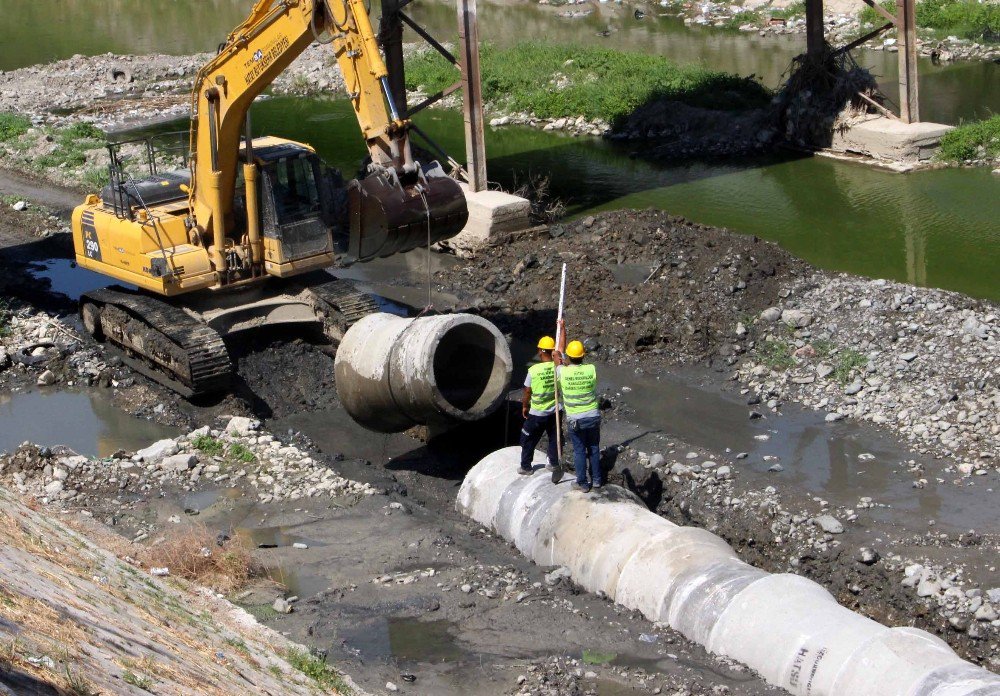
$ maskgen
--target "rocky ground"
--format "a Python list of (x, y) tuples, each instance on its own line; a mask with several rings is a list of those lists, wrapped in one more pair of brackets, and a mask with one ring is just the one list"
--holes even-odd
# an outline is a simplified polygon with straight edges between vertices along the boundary
[[(725, 537), (747, 560), (768, 570), (808, 573), (850, 607), (888, 623), (913, 624), (938, 633), (966, 657), (996, 670), (1000, 576), (995, 565), (1000, 539), (991, 515), (997, 478), (997, 315), (995, 305), (937, 291), (820, 272), (769, 243), (653, 211), (620, 211), (566, 224), (483, 251), (479, 258), (436, 274), (435, 288), (499, 324), (519, 344), (551, 329), (560, 263), (571, 262), (575, 281), (567, 321), (608, 374), (633, 375), (613, 378), (606, 395), (605, 453), (612, 479), (637, 491), (652, 508), (678, 522), (702, 525)], [(464, 470), (517, 426), (492, 420), (469, 432), (425, 445), (403, 436), (373, 438), (351, 425), (332, 394), (328, 354), (308, 341), (268, 340), (237, 356), (242, 384), (236, 395), (215, 404), (186, 404), (129, 370), (105, 349), (80, 337), (71, 302), (28, 273), (21, 261), (66, 252), (63, 222), (33, 207), (0, 217), (1, 256), (11, 300), (3, 341), (9, 360), (0, 371), (4, 391), (78, 386), (111, 392), (127, 412), (183, 426), (187, 434), (100, 460), (28, 445), (4, 457), (0, 477), (10, 489), (50, 511), (88, 511), (131, 543), (153, 549), (173, 530), (193, 524), (263, 545), (255, 554), (273, 578), (231, 596), (266, 623), (321, 651), (370, 690), (454, 694), (474, 682), (482, 693), (599, 693), (612, 688), (652, 693), (768, 693), (767, 687), (736, 665), (721, 665), (681, 637), (577, 590), (556, 571), (532, 567), (501, 542), (452, 513), (454, 490)], [(690, 443), (697, 433), (674, 433), (644, 421), (654, 404), (638, 400), (633, 389), (656, 390), (680, 365), (719, 392), (764, 443), (759, 450), (742, 447), (733, 424), (709, 430), (710, 447)], [(767, 450), (792, 420), (806, 418), (817, 406), (819, 440), (834, 450), (851, 441), (864, 448), (883, 436), (897, 443), (892, 455), (851, 454), (851, 470), (870, 469), (889, 481), (844, 490), (802, 483), (816, 452)], [(934, 492), (938, 506), (909, 512), (905, 498)]]
[[(729, 27), (743, 16), (747, 19), (737, 25), (741, 32), (754, 32), (762, 35), (804, 34), (806, 30), (804, 9), (789, 17), (786, 11), (792, 2), (753, 0), (739, 4), (705, 2), (693, 3), (682, 0), (660, 4), (684, 19), (685, 24), (695, 26)], [(919, 54), (941, 62), (964, 60), (994, 61), (1000, 58), (1000, 45), (994, 41), (961, 39), (955, 36), (939, 37), (934, 30), (921, 29), (917, 41)], [(826, 39), (833, 46), (844, 45), (876, 27), (860, 24), (860, 9), (852, 3), (825, 3), (824, 23)], [(865, 45), (872, 50), (898, 51), (896, 31), (891, 30)]]

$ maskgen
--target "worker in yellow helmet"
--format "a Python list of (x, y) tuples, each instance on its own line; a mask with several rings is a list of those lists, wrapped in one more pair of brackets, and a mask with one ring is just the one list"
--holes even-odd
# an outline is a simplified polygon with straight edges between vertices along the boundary
[[(559, 392), (568, 423), (570, 438), (573, 444), (576, 479), (574, 487), (586, 493), (592, 489), (599, 489), (605, 484), (600, 461), (600, 429), (601, 419), (597, 394), (597, 380), (596, 369), (593, 364), (582, 364), (586, 350), (580, 341), (574, 340), (566, 346), (565, 355), (569, 360), (568, 364), (559, 364), (557, 376)], [(588, 461), (590, 477), (588, 481)]]
[(531, 465), (534, 455), (534, 451), (543, 433), (548, 437), (547, 448), (549, 470), (553, 472), (553, 481), (557, 480), (556, 475), (561, 476), (557, 453), (556, 430), (557, 425), (555, 383), (555, 365), (553, 361), (553, 352), (556, 346), (553, 337), (545, 336), (538, 341), (538, 363), (531, 365), (528, 369), (524, 385), (522, 401), (522, 414), (524, 421), (521, 431), (520, 444), (522, 448), (521, 460), (519, 473), (529, 475), (533, 473)]

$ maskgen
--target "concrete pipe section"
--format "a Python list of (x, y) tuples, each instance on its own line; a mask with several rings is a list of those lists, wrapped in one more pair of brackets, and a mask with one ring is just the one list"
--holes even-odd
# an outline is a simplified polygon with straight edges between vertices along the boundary
[(599, 493), (585, 494), (573, 491), (568, 483), (553, 485), (544, 469), (544, 455), (536, 452), (535, 465), (540, 469), (531, 477), (517, 475), (520, 447), (508, 447), (488, 455), (469, 472), (459, 492), (457, 509), (500, 534), (539, 565), (567, 567), (576, 583), (591, 591), (602, 591), (624, 607), (640, 610), (651, 621), (666, 623), (715, 654), (727, 656), (750, 666), (771, 683), (801, 696), (983, 696), (1000, 694), (1000, 676), (960, 659), (942, 640), (915, 628), (889, 628), (844, 608), (819, 584), (794, 574), (768, 574), (741, 561), (728, 543), (704, 529), (678, 526), (647, 510), (633, 494), (617, 486), (607, 486)]
[(416, 425), (444, 426), (481, 419), (495, 410), (506, 396), (512, 372), (512, 359), (507, 341), (494, 325), (478, 316), (455, 314), (408, 319), (384, 313), (365, 316), (347, 332), (337, 351), (335, 369), (338, 396), (351, 417), (366, 428), (380, 432), (399, 432)]

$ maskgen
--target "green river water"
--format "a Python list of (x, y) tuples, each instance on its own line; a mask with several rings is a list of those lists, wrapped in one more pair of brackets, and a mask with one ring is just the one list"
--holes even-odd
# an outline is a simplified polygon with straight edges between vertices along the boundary
[[(517, 128), (490, 130), (487, 137), (490, 179), (509, 187), (529, 173), (550, 174), (555, 194), (567, 200), (574, 215), (623, 207), (657, 207), (695, 220), (773, 239), (793, 253), (825, 268), (957, 290), (1000, 301), (1000, 178), (985, 170), (943, 170), (900, 175), (816, 157), (786, 156), (723, 162), (648, 163), (631, 157), (633, 146)], [(5, 40), (0, 49), (0, 70), (101, 51), (181, 54), (212, 49), (247, 12), (251, 0), (0, 0), (0, 12), (5, 19)], [(775, 86), (793, 57), (804, 49), (804, 37), (760, 37), (684, 27), (677, 18), (632, 19), (631, 9), (599, 4), (591, 17), (573, 20), (556, 17), (551, 9), (528, 3), (500, 4), (480, 2), (481, 37), (502, 45), (522, 40), (599, 43), (609, 47), (648, 52), (744, 74), (753, 73)], [(343, 101), (279, 98), (260, 103), (254, 107), (255, 129), (309, 142), (329, 161), (346, 173), (354, 171), (364, 152), (350, 108)], [(988, 63), (959, 63), (942, 66), (920, 61), (922, 118), (949, 123), (1000, 112), (1000, 66)], [(418, 123), (448, 151), (461, 154), (465, 145), (459, 114), (439, 111), (420, 115)], [(410, 12), (444, 39), (454, 36), (454, 5), (417, 0)], [(857, 58), (888, 82), (895, 78), (897, 54), (864, 50)], [(608, 39), (595, 36), (605, 26), (614, 30)]]

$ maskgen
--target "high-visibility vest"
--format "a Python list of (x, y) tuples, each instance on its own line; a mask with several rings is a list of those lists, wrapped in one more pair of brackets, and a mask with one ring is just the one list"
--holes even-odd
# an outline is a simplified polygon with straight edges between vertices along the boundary
[(542, 362), (529, 367), (528, 372), (531, 378), (531, 394), (530, 405), (532, 409), (539, 411), (552, 411), (555, 407), (555, 371), (553, 362)]
[(595, 365), (589, 364), (575, 364), (561, 366), (559, 378), (560, 395), (567, 414), (572, 415), (599, 409), (599, 404), (596, 391), (597, 381)]

